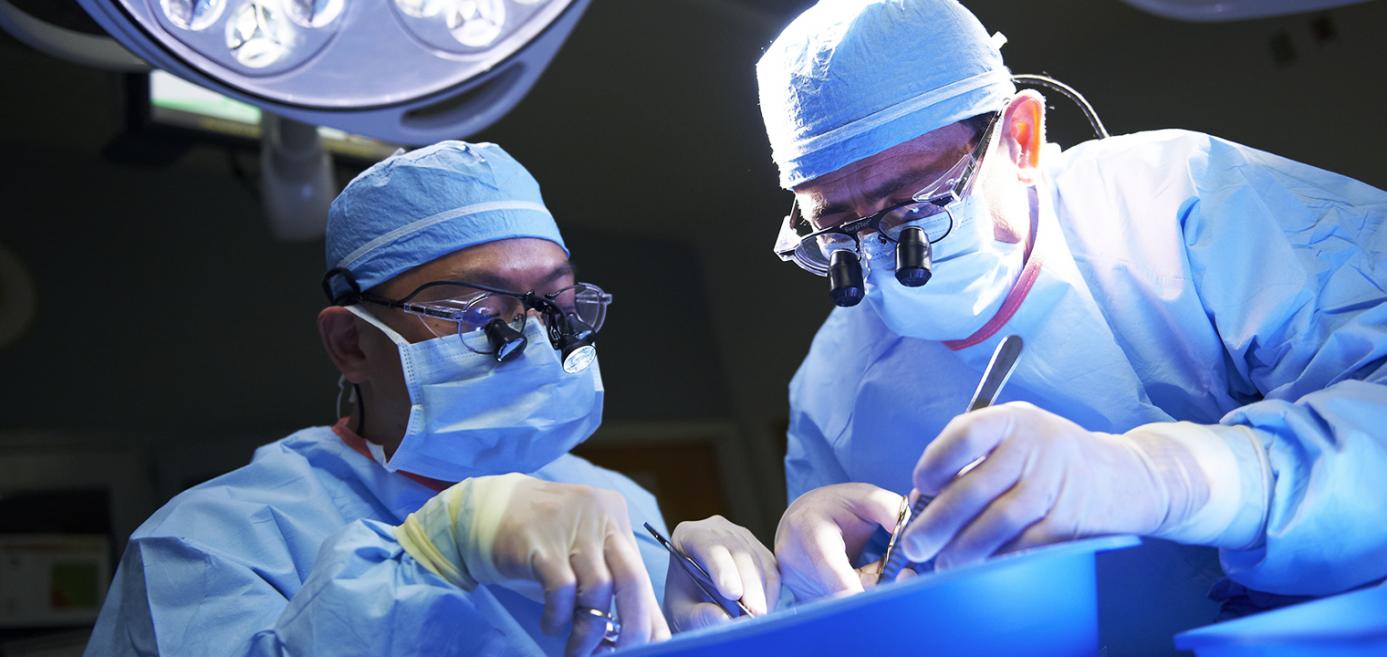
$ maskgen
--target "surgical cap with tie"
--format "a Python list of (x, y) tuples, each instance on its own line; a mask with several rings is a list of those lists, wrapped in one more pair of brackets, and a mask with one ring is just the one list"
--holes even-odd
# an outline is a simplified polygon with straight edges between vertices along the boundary
[(952, 123), (999, 109), (1015, 90), (999, 50), (1001, 38), (990, 36), (969, 11), (953, 0), (823, 0), (803, 13), (771, 44), (757, 65), (760, 103), (781, 185), (788, 189)]
[(554, 219), (544, 204), (538, 183), (520, 163), (495, 144), (446, 141), (412, 151), (398, 153), (368, 168), (348, 184), (331, 205), (326, 232), (326, 262), (329, 274), (325, 282), (329, 297), (335, 300), (350, 292), (370, 289), (404, 272), (464, 248), (504, 239), (519, 238), (542, 238), (566, 248)]

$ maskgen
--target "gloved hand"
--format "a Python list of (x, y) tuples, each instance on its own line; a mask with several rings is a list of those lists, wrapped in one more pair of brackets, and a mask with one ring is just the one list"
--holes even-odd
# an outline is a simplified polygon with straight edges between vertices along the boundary
[(775, 554), (785, 584), (799, 601), (864, 591), (864, 584), (875, 583), (876, 563), (855, 571), (851, 564), (879, 527), (890, 531), (894, 528), (901, 501), (900, 495), (866, 483), (846, 483), (826, 486), (805, 493), (793, 502), (782, 517), (776, 532)]
[[(1153, 423), (1120, 435), (1091, 432), (1061, 417), (1025, 403), (1014, 402), (957, 416), (925, 450), (912, 475), (916, 490), (935, 497), (901, 538), (901, 547), (914, 562), (935, 558), (940, 569), (976, 562), (996, 553), (1097, 535), (1128, 534), (1159, 536), (1187, 542), (1216, 542), (1237, 511), (1237, 466), (1218, 432), (1234, 429), (1182, 423)], [(962, 476), (955, 477), (966, 465), (983, 456), (985, 460)]]
[[(740, 600), (758, 617), (776, 606), (780, 590), (780, 576), (774, 555), (746, 529), (717, 515), (704, 520), (682, 522), (674, 530), (671, 541), (675, 547), (701, 564), (712, 577), (716, 591), (729, 601)], [(730, 617), (718, 604), (711, 602), (684, 569), (671, 557), (666, 582), (665, 606), (669, 620), (675, 631), (685, 631), (729, 621)]]
[(574, 657), (590, 655), (602, 640), (606, 628), (603, 619), (574, 614), (576, 606), (608, 611), (614, 596), (622, 627), (617, 647), (626, 647), (669, 638), (669, 629), (659, 607), (632, 533), (624, 499), (617, 492), (585, 486), (553, 483), (517, 474), (471, 478), (448, 488), (411, 515), (395, 532), (405, 550), (421, 564), (457, 586), (470, 590), (480, 583), (501, 585), (544, 602), (542, 629), (553, 634), (572, 624), (565, 654)]

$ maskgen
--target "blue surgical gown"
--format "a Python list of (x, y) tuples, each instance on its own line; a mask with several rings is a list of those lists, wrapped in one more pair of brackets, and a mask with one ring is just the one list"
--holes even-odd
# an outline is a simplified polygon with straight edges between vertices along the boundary
[(1257, 544), (1219, 553), (1226, 574), (1249, 589), (1280, 594), (1325, 595), (1387, 578), (1387, 366), (1387, 193), (1354, 180), (1204, 134), (1167, 130), (1109, 138), (1051, 153), (1035, 197), (1037, 278), (1015, 313), (994, 336), (957, 351), (939, 342), (903, 338), (890, 332), (867, 303), (831, 312), (790, 386), (791, 418), (786, 468), (790, 500), (817, 486), (859, 480), (904, 493), (911, 488), (911, 470), (926, 444), (965, 406), (997, 341), (1008, 333), (1023, 336), (1027, 349), (999, 401), (1026, 400), (1095, 431), (1121, 432), (1149, 422), (1182, 420), (1250, 426), (1258, 440), (1229, 444), (1242, 463), (1244, 493), (1269, 499), (1265, 518), (1249, 504), (1238, 517), (1261, 528)]
[[(343, 443), (329, 427), (308, 428), (257, 450), (251, 464), (181, 493), (149, 519), (132, 535), (85, 655), (358, 655), (561, 655), (566, 637), (540, 633), (541, 604), (499, 587), (482, 586), (470, 592), (454, 587), (421, 566), (403, 551), (390, 529), (436, 494), (433, 489), (385, 469)], [(568, 454), (531, 475), (546, 480), (608, 488), (624, 495), (634, 528), (646, 521), (664, 527), (655, 499), (628, 479)], [(658, 595), (663, 596), (667, 554), (650, 538), (636, 534), (640, 552)]]

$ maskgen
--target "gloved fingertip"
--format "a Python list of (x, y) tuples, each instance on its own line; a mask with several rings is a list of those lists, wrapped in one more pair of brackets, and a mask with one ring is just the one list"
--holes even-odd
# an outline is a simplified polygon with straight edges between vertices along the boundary
[(849, 576), (841, 578), (837, 581), (833, 591), (830, 592), (832, 596), (837, 597), (859, 593), (866, 591), (860, 577), (856, 571), (852, 571)]
[(914, 562), (922, 562), (933, 556), (933, 552), (929, 548), (925, 540), (914, 536), (910, 536), (902, 539), (901, 549), (907, 558)]
[(732, 600), (737, 600), (743, 598), (744, 592), (741, 580), (733, 574), (723, 572), (719, 574), (717, 585), (718, 591), (725, 599)]
[(662, 618), (655, 625), (655, 626), (651, 633), (652, 642), (657, 642), (667, 640), (671, 637), (671, 630)]

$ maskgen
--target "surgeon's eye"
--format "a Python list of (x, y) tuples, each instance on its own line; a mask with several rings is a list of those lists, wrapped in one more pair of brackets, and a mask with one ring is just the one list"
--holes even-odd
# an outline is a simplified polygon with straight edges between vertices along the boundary
[(482, 328), (492, 321), (500, 319), (517, 330), (522, 330), (526, 313), (523, 304), (517, 299), (507, 295), (493, 294), (476, 297), (469, 301), (465, 312), (461, 318), (465, 326), (460, 327), (461, 330), (473, 330)]
[(884, 217), (881, 222), (881, 231), (893, 240), (901, 229), (908, 225), (920, 226), (930, 237), (948, 228), (948, 217), (937, 204), (926, 202), (919, 202), (910, 204), (894, 210)]

